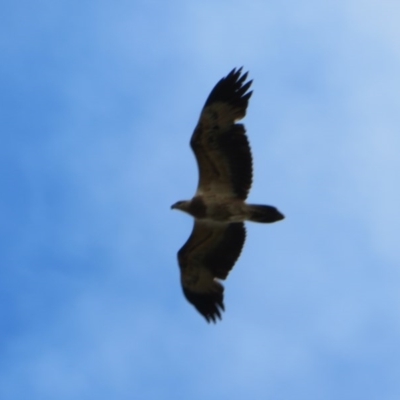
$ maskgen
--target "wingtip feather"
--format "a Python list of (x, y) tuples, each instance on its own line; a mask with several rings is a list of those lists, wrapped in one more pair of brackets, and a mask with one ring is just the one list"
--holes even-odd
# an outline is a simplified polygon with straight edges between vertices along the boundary
[(207, 99), (205, 105), (205, 107), (210, 105), (215, 102), (227, 102), (233, 106), (238, 107), (244, 110), (243, 113), (245, 112), (251, 93), (246, 93), (252, 84), (252, 80), (245, 83), (248, 76), (248, 71), (242, 74), (243, 66), (237, 69), (235, 67), (228, 75), (223, 78), (215, 85)]

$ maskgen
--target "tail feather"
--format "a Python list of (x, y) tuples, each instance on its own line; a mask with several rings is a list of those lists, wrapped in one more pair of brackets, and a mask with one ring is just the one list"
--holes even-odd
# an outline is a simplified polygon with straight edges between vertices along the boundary
[(284, 219), (284, 215), (278, 211), (276, 207), (265, 205), (257, 205), (251, 204), (247, 205), (248, 215), (248, 220), (250, 221), (262, 223), (271, 223), (279, 221)]

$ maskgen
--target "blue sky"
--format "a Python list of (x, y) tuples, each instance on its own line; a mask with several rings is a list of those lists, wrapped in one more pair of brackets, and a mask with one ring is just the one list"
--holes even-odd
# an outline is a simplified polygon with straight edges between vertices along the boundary
[[(302, 1), (83, 1), (20, 1), (2, 5), (0, 31), (1, 181), (0, 214), (0, 398), (11, 400), (82, 399), (196, 399), (396, 400), (400, 398), (400, 156), (400, 53), (399, 2), (386, 0)], [(197, 167), (188, 143), (202, 106), (213, 85), (233, 68), (244, 65), (254, 82), (254, 92), (245, 122), (253, 151), (255, 172), (250, 201), (275, 205), (286, 215), (286, 220), (271, 226), (248, 224), (248, 237), (244, 252), (226, 282), (226, 311), (220, 324), (210, 325), (184, 300), (180, 287), (176, 253), (191, 232), (191, 219), (168, 208), (174, 201), (191, 197), (197, 185)]]

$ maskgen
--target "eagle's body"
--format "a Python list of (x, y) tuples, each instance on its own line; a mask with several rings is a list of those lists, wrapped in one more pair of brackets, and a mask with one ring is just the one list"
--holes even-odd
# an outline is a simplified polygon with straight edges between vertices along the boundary
[(175, 204), (174, 207), (188, 213), (198, 220), (206, 220), (210, 222), (212, 221), (224, 223), (235, 222), (242, 222), (248, 219), (247, 216), (247, 205), (240, 200), (235, 200), (227, 201), (224, 199), (213, 198), (202, 196), (195, 196), (192, 200), (178, 203), (180, 204)]
[(248, 101), (252, 93), (248, 91), (252, 81), (246, 83), (247, 73), (241, 75), (241, 70), (234, 70), (224, 78), (220, 80), (211, 92), (205, 104), (190, 143), (195, 154), (199, 170), (199, 184), (195, 196), (190, 200), (177, 202), (171, 207), (188, 213), (195, 218), (193, 231), (188, 240), (178, 253), (178, 259), (181, 272), (181, 280), (183, 291), (186, 297), (207, 320), (215, 322), (217, 318), (221, 318), (221, 310), (224, 310), (223, 295), (223, 287), (217, 279), (225, 279), (240, 255), (246, 236), (244, 221), (265, 222), (274, 222), (285, 218), (275, 207), (262, 205), (250, 205), (245, 203), (252, 181), (252, 157), (244, 126), (235, 122), (245, 116)]

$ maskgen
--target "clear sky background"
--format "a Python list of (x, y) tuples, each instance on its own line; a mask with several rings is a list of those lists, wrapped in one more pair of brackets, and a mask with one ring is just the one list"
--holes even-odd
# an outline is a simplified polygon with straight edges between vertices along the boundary
[[(400, 2), (392, 0), (190, 1), (33, 1), (24, 0), (2, 3), (0, 31), (0, 190), (0, 398), (10, 400), (153, 399), (396, 400), (400, 399)], [(191, 232), (192, 219), (169, 208), (173, 202), (193, 196), (197, 183), (197, 169), (188, 142), (204, 102), (214, 84), (234, 67), (243, 66), (254, 80), (254, 92), (245, 122), (253, 151), (255, 174), (249, 201), (276, 205), (287, 217), (275, 225), (248, 224), (248, 239), (242, 255), (225, 284), (226, 312), (218, 325), (209, 325), (182, 296), (176, 254)]]

